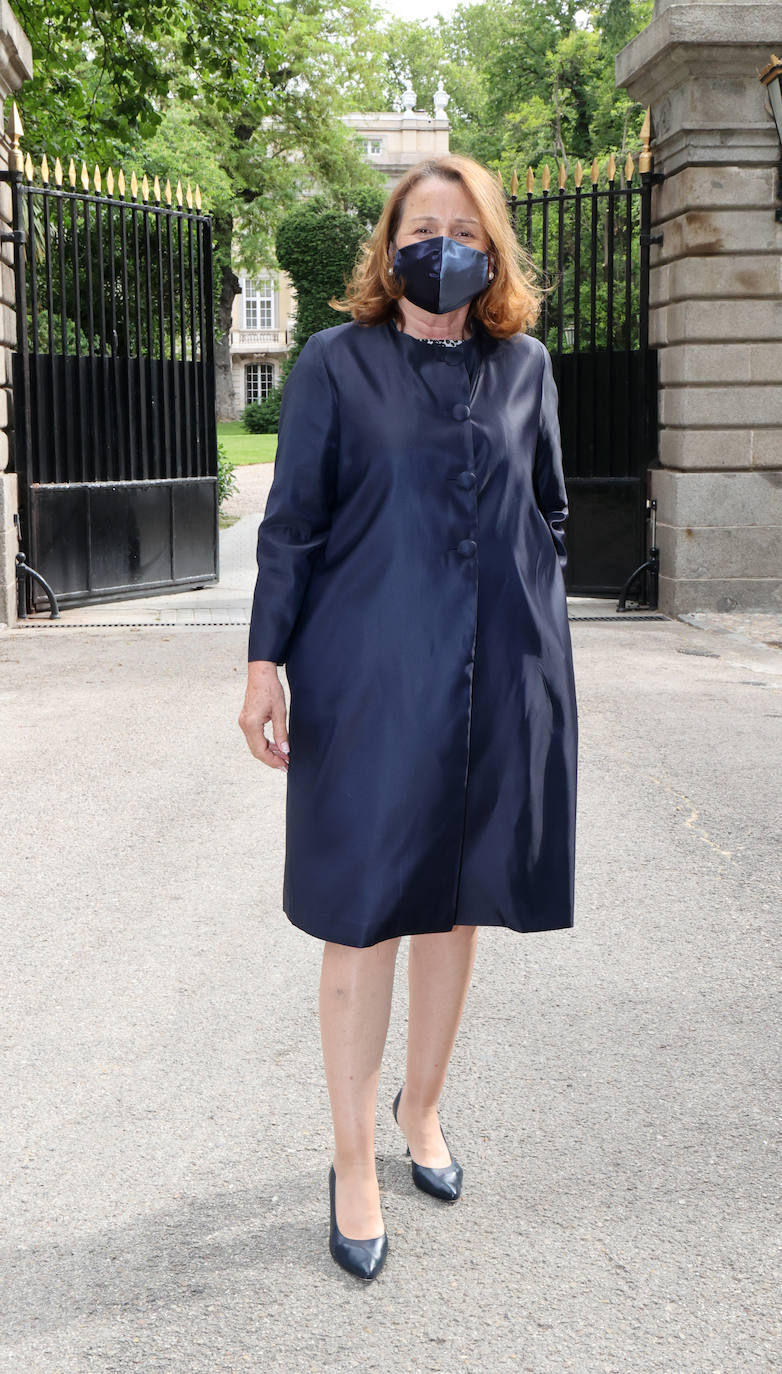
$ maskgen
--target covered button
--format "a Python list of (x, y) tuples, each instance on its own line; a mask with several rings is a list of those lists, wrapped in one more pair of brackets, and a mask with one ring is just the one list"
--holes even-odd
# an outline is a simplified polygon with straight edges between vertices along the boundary
[(457, 551), (461, 556), (466, 558), (474, 556), (477, 550), (477, 542), (471, 539), (463, 539), (457, 546)]
[(469, 404), (459, 403), (453, 407), (452, 414), (454, 419), (461, 421), (466, 420), (470, 417), (471, 412)]
[(476, 473), (466, 470), (459, 473), (456, 479), (456, 485), (462, 489), (467, 490), (473, 487), (476, 482)]

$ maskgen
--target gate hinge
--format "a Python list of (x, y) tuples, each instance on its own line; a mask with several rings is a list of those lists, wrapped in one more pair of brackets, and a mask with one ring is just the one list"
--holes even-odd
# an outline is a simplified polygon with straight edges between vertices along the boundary
[(22, 245), (26, 244), (26, 234), (24, 229), (19, 229), (11, 232), (0, 234), (0, 244), (7, 243), (12, 243)]
[(661, 231), (659, 234), (655, 235), (641, 233), (639, 236), (639, 241), (642, 246), (661, 245), (664, 241), (664, 235)]

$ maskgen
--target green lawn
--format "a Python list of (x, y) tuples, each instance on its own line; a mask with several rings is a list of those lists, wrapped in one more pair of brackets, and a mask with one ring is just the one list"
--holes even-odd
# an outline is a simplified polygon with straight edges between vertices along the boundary
[(221, 422), (217, 424), (218, 441), (222, 444), (230, 461), (237, 465), (245, 465), (274, 461), (277, 444), (277, 434), (259, 435), (252, 435), (245, 431), (239, 421), (233, 422)]

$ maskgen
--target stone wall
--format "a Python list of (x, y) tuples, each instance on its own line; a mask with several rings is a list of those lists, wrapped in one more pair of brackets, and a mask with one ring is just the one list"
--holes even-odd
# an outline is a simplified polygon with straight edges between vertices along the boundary
[[(0, 248), (0, 625), (13, 623), (16, 617), (15, 558), (18, 546), (14, 518), (17, 507), (17, 478), (9, 472), (9, 425), (12, 419), (11, 356), (16, 344), (14, 298), (13, 247), (4, 243)], [(32, 75), (32, 57), (29, 43), (13, 12), (4, 0), (0, 0), (0, 130), (5, 130), (8, 120), (10, 97)], [(11, 225), (11, 192), (7, 181), (0, 184), (0, 233), (9, 232)], [(6, 134), (0, 134), (0, 167), (6, 170), (9, 164), (10, 143)]]
[(653, 233), (663, 233), (663, 244), (653, 248), (650, 290), (650, 341), (660, 349), (660, 469), (652, 470), (652, 494), (658, 501), (658, 541), (661, 555), (660, 606), (670, 615), (699, 609), (780, 608), (782, 601), (782, 225), (777, 222), (779, 142), (758, 75), (773, 51), (782, 52), (782, 5), (742, 0), (691, 3), (656, 0), (653, 22), (617, 56), (616, 78), (638, 102), (651, 105), (656, 169), (666, 175), (653, 197)]

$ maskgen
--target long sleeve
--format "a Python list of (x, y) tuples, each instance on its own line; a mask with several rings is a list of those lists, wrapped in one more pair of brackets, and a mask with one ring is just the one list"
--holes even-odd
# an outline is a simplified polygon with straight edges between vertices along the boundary
[(259, 528), (257, 551), (258, 571), (252, 609), (249, 639), (249, 661), (266, 660), (281, 664), (286, 661), (288, 644), (314, 565), (328, 538), (335, 481), (338, 422), (337, 401), (324, 361), (322, 343), (315, 334), (306, 343), (285, 384), (281, 406), (275, 470), (265, 514)]
[(558, 412), (558, 395), (549, 352), (544, 348), (544, 356), (539, 427), (533, 475), (537, 503), (549, 526), (563, 574), (568, 563), (564, 529), (569, 509), (563, 470)]

